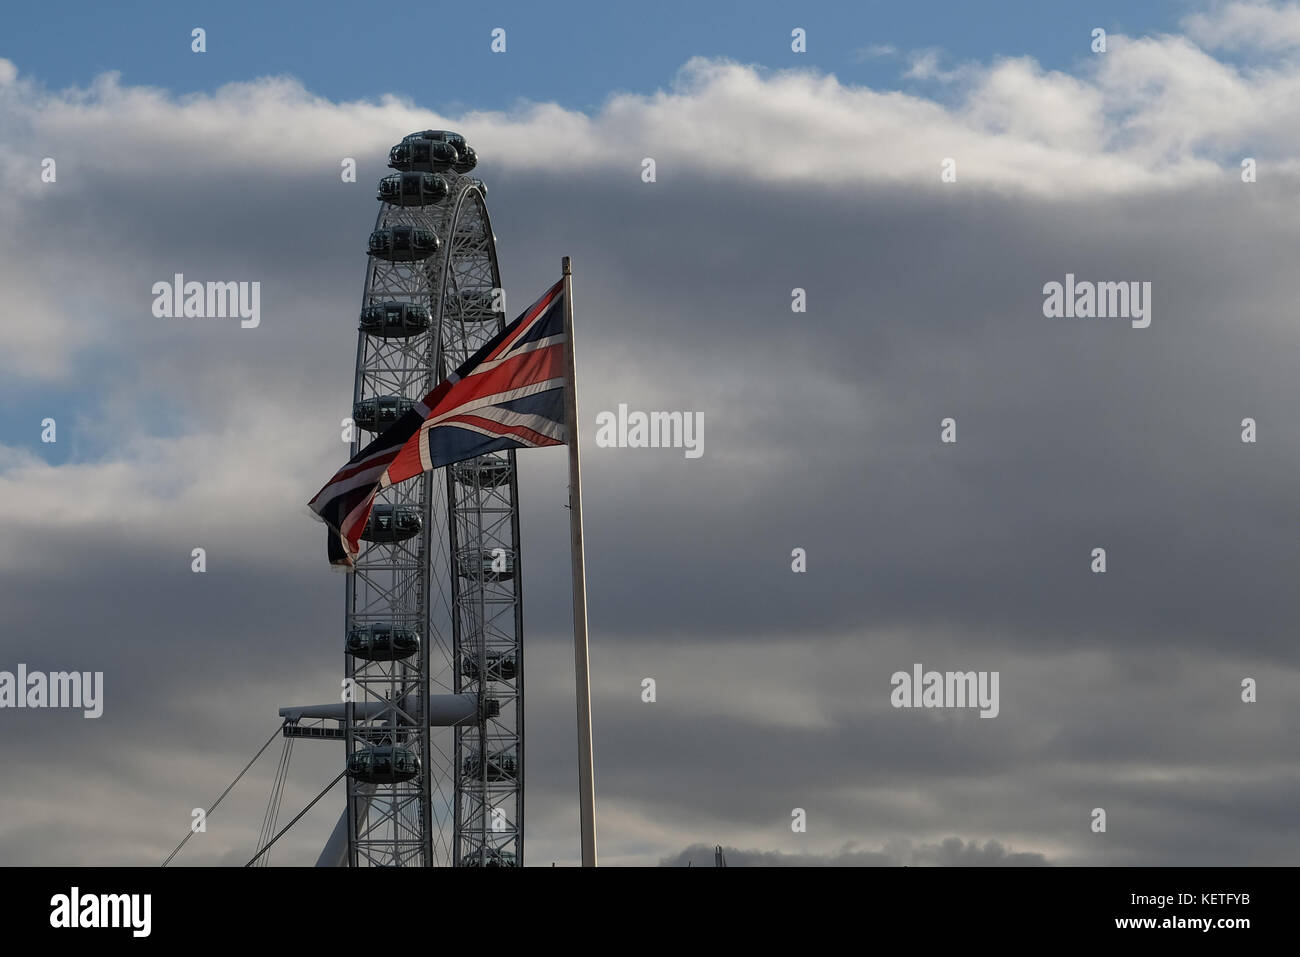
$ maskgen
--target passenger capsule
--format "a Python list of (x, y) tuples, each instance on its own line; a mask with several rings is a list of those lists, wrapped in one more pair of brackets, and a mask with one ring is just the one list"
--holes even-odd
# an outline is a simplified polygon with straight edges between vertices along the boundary
[[(440, 173), (451, 169), (461, 161), (456, 143), (438, 136), (444, 131), (430, 131), (408, 134), (401, 142), (390, 149), (389, 167), (400, 171)], [(463, 138), (452, 133), (464, 144)]]
[(450, 186), (444, 177), (429, 172), (399, 172), (384, 177), (379, 184), (376, 199), (393, 205), (405, 207), (429, 205), (439, 203), (450, 194)]
[(363, 307), (360, 317), (360, 328), (368, 334), (382, 338), (409, 338), (427, 331), (431, 323), (430, 309), (421, 304), (401, 302), (382, 302)]
[(403, 138), (403, 142), (419, 140), (426, 140), (437, 143), (444, 143), (459, 151), (468, 147), (467, 141), (464, 136), (456, 132), (444, 130), (424, 130), (408, 134)]
[(363, 399), (354, 404), (352, 417), (357, 426), (368, 431), (377, 432), (388, 428), (414, 406), (413, 400), (404, 397), (388, 395)]
[(458, 173), (465, 174), (471, 171), (475, 168), (477, 161), (476, 152), (470, 147), (466, 145), (462, 148), (457, 149), (458, 156), (457, 160), (452, 164), (452, 168)]
[[(517, 675), (517, 666), (515, 657), (510, 654), (499, 652), (486, 652), (486, 672), (488, 681), (513, 681)], [(464, 657), (462, 663), (462, 674), (466, 677), (477, 680), (479, 676), (479, 662), (477, 656), (471, 654)]]
[(502, 751), (488, 755), (485, 770), (480, 761), (480, 755), (476, 754), (468, 756), (463, 762), (463, 773), (465, 777), (482, 780), (485, 776), (488, 781), (499, 781), (515, 779), (517, 772), (517, 763), (513, 751)]
[(437, 252), (441, 244), (436, 234), (430, 230), (408, 226), (394, 226), (374, 231), (370, 236), (368, 246), (368, 253), (377, 258), (395, 262), (409, 262), (423, 260)]
[(462, 867), (482, 867), (486, 868), (507, 867), (517, 867), (517, 858), (513, 851), (485, 847), (462, 857), (460, 862)]
[(490, 552), (484, 551), (476, 562), (473, 556), (462, 556), (458, 563), (460, 576), (464, 578), (497, 582), (513, 580), (515, 573), (515, 564), (513, 552), (506, 552), (502, 557), (504, 561), (504, 570), (499, 570), (500, 561)]
[(347, 774), (360, 782), (375, 784), (393, 784), (411, 780), (420, 774), (420, 764), (418, 758), (412, 750), (403, 747), (381, 746), (361, 749), (349, 756), (347, 764)]
[(409, 657), (419, 651), (419, 636), (414, 629), (394, 625), (390, 622), (377, 622), (354, 626), (349, 633), (345, 647), (348, 655), (370, 661), (393, 661)]
[(453, 466), (454, 478), (463, 485), (484, 488), (495, 488), (506, 484), (510, 478), (510, 464), (508, 458), (495, 456), (485, 456), (481, 458)]
[(363, 540), (374, 543), (394, 543), (410, 539), (420, 532), (422, 525), (421, 513), (416, 506), (383, 504), (374, 506), (361, 536)]

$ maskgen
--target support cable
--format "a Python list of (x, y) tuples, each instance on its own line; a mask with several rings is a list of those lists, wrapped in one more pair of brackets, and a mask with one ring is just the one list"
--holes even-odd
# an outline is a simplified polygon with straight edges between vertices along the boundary
[[(210, 807), (206, 809), (205, 817), (213, 811), (230, 792), (239, 781), (271, 744), (281, 733), (288, 720), (281, 724), (267, 741)], [(166, 867), (197, 831), (192, 829), (163, 862), (161, 866)]]
[[(286, 785), (294, 739), (286, 736), (280, 761), (274, 778), (270, 796), (256, 847), (259, 851), (264, 847), (276, 828)], [(260, 866), (266, 866), (269, 862), (269, 854), (261, 859)]]
[(297, 815), (259, 851), (254, 856), (244, 867), (252, 867), (257, 859), (267, 852), (272, 845), (300, 819), (347, 774), (347, 769), (341, 772)]

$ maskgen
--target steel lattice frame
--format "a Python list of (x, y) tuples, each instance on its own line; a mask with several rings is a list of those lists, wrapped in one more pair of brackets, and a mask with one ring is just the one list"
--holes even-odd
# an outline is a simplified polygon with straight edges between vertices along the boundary
[[(383, 716), (363, 721), (351, 706), (345, 726), (348, 756), (373, 745), (402, 745), (420, 756), (421, 775), (403, 784), (368, 784), (348, 778), (348, 854), (350, 866), (523, 865), (523, 651), (517, 477), (513, 452), (471, 460), (381, 491), (375, 504), (417, 507), (424, 521), (419, 534), (403, 542), (363, 545), (348, 579), (345, 629), (380, 621), (413, 628), (422, 636), (418, 655), (389, 663), (345, 656), (354, 704), (381, 702)], [(359, 331), (354, 402), (390, 394), (418, 400), (502, 328), (505, 315), (492, 311), (492, 298), (501, 285), (493, 235), (480, 181), (447, 170), (448, 197), (436, 205), (402, 207), (382, 202), (374, 229), (410, 225), (434, 231), (441, 241), (440, 251), (422, 262), (392, 262), (370, 256), (362, 307), (400, 301), (426, 306), (432, 315), (428, 331), (408, 338), (384, 338)], [(426, 713), (429, 694), (476, 694), (479, 718), (451, 728), (430, 727)], [(353, 453), (371, 438), (356, 436)]]

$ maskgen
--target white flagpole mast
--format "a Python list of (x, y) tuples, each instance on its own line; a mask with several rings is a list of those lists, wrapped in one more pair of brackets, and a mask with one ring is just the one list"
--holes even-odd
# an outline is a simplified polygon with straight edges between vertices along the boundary
[(585, 868), (597, 866), (597, 853), (594, 808), (594, 777), (585, 577), (578, 423), (576, 396), (576, 369), (573, 312), (571, 259), (565, 255), (562, 260), (564, 304), (564, 327), (567, 344), (565, 351), (567, 384), (565, 392), (566, 414), (566, 432), (569, 454), (573, 603), (579, 770), (579, 786), (582, 863)]

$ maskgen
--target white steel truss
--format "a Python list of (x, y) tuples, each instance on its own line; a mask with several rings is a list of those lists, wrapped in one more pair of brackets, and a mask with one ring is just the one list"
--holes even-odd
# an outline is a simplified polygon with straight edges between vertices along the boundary
[[(419, 772), (384, 782), (349, 774), (347, 803), (348, 861), (352, 866), (517, 866), (523, 864), (523, 648), (517, 481), (513, 451), (474, 459), (388, 488), (377, 497), (369, 535), (347, 580), (345, 635), (365, 634), (372, 626), (413, 631), (420, 641), (406, 657), (345, 654), (346, 694), (344, 732), (349, 763), (387, 761), (395, 768), (414, 755)], [(362, 309), (397, 303), (416, 307), (405, 311), (430, 321), (377, 332), (373, 325), (359, 330), (354, 404), (397, 397), (417, 401), (503, 327), (505, 316), (493, 308), (501, 279), (481, 181), (448, 170), (439, 174), (448, 184), (447, 196), (436, 204), (403, 206), (382, 201), (374, 230), (409, 227), (431, 231), (441, 242), (433, 255), (404, 262), (369, 256)], [(430, 719), (430, 695), (469, 695), (478, 703), (475, 716), (446, 727)], [(372, 436), (358, 434), (353, 444), (354, 455)]]

